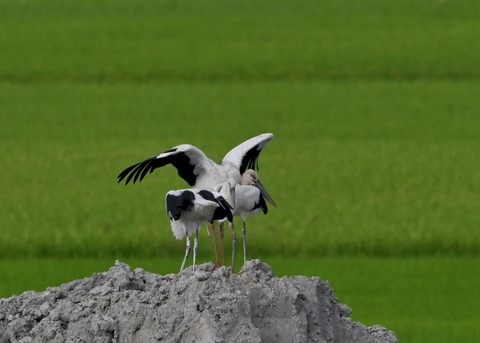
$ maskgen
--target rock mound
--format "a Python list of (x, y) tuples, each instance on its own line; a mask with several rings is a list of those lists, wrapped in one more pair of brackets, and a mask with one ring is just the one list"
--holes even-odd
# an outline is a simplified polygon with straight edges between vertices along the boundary
[(276, 278), (269, 266), (255, 259), (247, 263), (239, 274), (231, 275), (228, 268), (214, 269), (213, 264), (209, 263), (198, 266), (194, 274), (190, 267), (179, 274), (157, 275), (138, 269), (132, 271), (128, 265), (118, 262), (109, 271), (95, 274), (88, 278), (74, 281), (39, 293), (30, 291), (18, 296), (0, 300), (0, 342), (198, 342), (397, 342), (396, 334), (378, 325), (369, 328), (348, 318), (351, 311), (348, 307), (339, 303), (328, 283), (315, 277), (309, 278), (301, 276)]

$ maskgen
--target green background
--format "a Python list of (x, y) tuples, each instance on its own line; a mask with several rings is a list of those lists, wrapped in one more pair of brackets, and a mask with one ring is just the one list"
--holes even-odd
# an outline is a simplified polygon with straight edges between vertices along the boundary
[[(480, 63), (479, 25), (480, 5), (477, 1), (226, 1), (88, 1), (72, 3), (57, 1), (0, 1), (0, 208), (0, 297), (32, 289), (38, 290), (109, 268), (116, 258), (161, 274), (178, 271), (184, 250), (184, 242), (173, 239), (163, 204), (166, 191), (187, 187), (171, 166), (160, 169), (137, 185), (117, 185), (116, 175), (127, 166), (184, 142), (196, 145), (217, 162), (236, 144), (265, 131), (276, 134), (260, 156), (260, 177), (279, 207), (249, 221), (249, 258), (260, 258), (273, 266), (276, 275), (316, 275), (330, 280), (339, 299), (354, 309), (353, 318), (369, 325), (380, 323), (397, 332), (400, 341), (419, 342), (473, 341), (480, 333), (479, 271), (480, 239)], [(200, 261), (211, 261), (213, 257), (210, 238), (201, 230)]]

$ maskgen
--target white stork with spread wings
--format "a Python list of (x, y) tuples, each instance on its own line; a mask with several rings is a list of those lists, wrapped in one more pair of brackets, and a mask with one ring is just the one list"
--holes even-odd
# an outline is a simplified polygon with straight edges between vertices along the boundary
[[(219, 165), (206, 156), (204, 152), (192, 145), (186, 144), (179, 145), (127, 168), (120, 173), (117, 178), (119, 183), (125, 180), (125, 186), (130, 182), (142, 181), (147, 174), (152, 172), (156, 169), (169, 164), (173, 165), (178, 171), (178, 175), (196, 190), (204, 190), (213, 191), (217, 185), (227, 182), (240, 184), (242, 181), (242, 176), (247, 169), (258, 169), (258, 160), (260, 152), (273, 137), (273, 133), (263, 133), (240, 144), (227, 153)], [(213, 220), (208, 220), (211, 224), (212, 235), (217, 265), (219, 265), (216, 247)], [(274, 204), (273, 201), (266, 191), (264, 191), (266, 199)], [(189, 247), (188, 234), (187, 236), (187, 252)], [(231, 203), (232, 207), (235, 207), (234, 203)], [(234, 235), (234, 230), (232, 225), (232, 232)], [(231, 202), (235, 202), (233, 197)]]
[(118, 175), (118, 182), (122, 182), (126, 178), (125, 183), (140, 181), (149, 173), (160, 167), (170, 164), (176, 168), (179, 176), (183, 178), (190, 186), (200, 189), (213, 190), (215, 186), (232, 178), (239, 184), (241, 181), (241, 175), (248, 169), (258, 169), (258, 158), (260, 153), (265, 146), (273, 137), (273, 133), (264, 133), (250, 139), (242, 143), (228, 152), (219, 165), (206, 156), (204, 152), (192, 145), (186, 144), (179, 145), (127, 168)]

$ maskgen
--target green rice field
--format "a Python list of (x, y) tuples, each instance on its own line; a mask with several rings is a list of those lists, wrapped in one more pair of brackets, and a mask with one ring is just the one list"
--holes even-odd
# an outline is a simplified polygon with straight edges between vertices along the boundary
[[(475, 113), (480, 106), (480, 98), (469, 95), (475, 85), (472, 81), (448, 83), (444, 81), (327, 83), (318, 81), (294, 84), (290, 82), (258, 83), (246, 86), (242, 83), (199, 84), (173, 83), (141, 85), (133, 84), (59, 84), (0, 85), (3, 109), (7, 113), (14, 113), (2, 127), (1, 159), (5, 168), (1, 179), (2, 239), (0, 244), (2, 256), (95, 256), (136, 255), (151, 256), (180, 252), (180, 244), (173, 244), (168, 219), (164, 212), (164, 196), (167, 190), (187, 187), (170, 166), (160, 169), (137, 185), (116, 184), (116, 175), (127, 166), (186, 141), (197, 145), (218, 161), (233, 146), (257, 133), (272, 131), (275, 135), (260, 157), (260, 171), (262, 179), (279, 206), (270, 210), (269, 216), (252, 218), (251, 249), (263, 254), (318, 255), (347, 255), (400, 256), (450, 254), (478, 255), (480, 248), (479, 216), (480, 210), (480, 124)], [(202, 119), (202, 112), (211, 119)]]
[[(163, 205), (166, 191), (188, 187), (171, 166), (159, 169), (135, 185), (116, 184), (116, 175), (126, 167), (181, 143), (195, 144), (217, 162), (237, 144), (262, 132), (272, 132), (276, 135), (260, 155), (260, 177), (279, 207), (248, 221), (249, 258), (259, 258), (271, 265), (277, 275), (316, 275), (329, 280), (340, 300), (354, 309), (352, 317), (369, 325), (379, 323), (397, 332), (401, 342), (475, 342), (480, 332), (479, 274), (480, 229), (480, 45), (475, 43), (480, 35), (480, 2), (471, 0), (341, 1), (176, 1), (88, 1), (72, 4), (56, 0), (0, 1), (0, 167), (0, 298), (32, 289), (39, 290), (110, 268), (116, 259), (162, 274), (178, 271), (184, 251), (184, 242), (174, 240)], [(200, 239), (200, 261), (213, 259), (211, 240), (203, 228)]]

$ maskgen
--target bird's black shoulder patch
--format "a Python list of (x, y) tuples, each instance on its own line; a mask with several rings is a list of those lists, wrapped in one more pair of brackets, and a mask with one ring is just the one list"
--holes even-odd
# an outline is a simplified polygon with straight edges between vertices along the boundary
[(183, 199), (182, 205), (181, 207), (183, 211), (187, 211), (191, 210), (194, 206), (195, 199), (195, 195), (192, 191), (186, 190), (182, 192), (182, 201)]
[(172, 193), (169, 192), (166, 197), (166, 210), (170, 220), (178, 220), (181, 216), (182, 212), (189, 211), (194, 207), (195, 196), (193, 192), (188, 190), (185, 190), (178, 194)]
[(214, 196), (210, 191), (206, 190), (200, 190), (198, 193), (205, 199), (211, 201), (217, 202)]
[(182, 152), (177, 154), (173, 155), (171, 163), (178, 171), (178, 175), (186, 181), (190, 186), (194, 186), (196, 182), (197, 176), (194, 172), (195, 166), (190, 163), (190, 159), (186, 153)]

